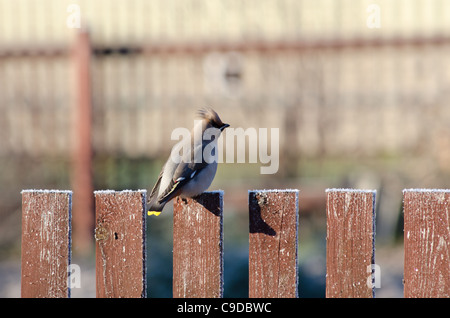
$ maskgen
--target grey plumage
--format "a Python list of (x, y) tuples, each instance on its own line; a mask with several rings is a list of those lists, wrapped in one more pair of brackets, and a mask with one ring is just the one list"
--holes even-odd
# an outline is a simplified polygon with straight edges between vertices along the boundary
[[(183, 197), (194, 197), (205, 191), (211, 184), (215, 176), (217, 168), (217, 160), (202, 157), (206, 146), (215, 146), (220, 133), (229, 125), (223, 123), (217, 113), (213, 110), (209, 108), (204, 108), (197, 113), (201, 119), (191, 132), (191, 140), (184, 139), (172, 148), (171, 154), (162, 169), (160, 173), (157, 181), (151, 192), (148, 204), (148, 213), (158, 215), (163, 209), (166, 203), (175, 197), (179, 195)], [(173, 159), (177, 156), (180, 149), (190, 149), (185, 153), (183, 153), (178, 163)], [(204, 134), (207, 130), (213, 133), (214, 138), (207, 138)]]

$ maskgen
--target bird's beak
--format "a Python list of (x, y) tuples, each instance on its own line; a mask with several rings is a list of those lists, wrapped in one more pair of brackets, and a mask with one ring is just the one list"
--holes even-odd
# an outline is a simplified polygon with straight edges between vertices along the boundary
[(226, 128), (230, 126), (229, 124), (223, 124), (220, 128), (221, 132), (222, 131)]

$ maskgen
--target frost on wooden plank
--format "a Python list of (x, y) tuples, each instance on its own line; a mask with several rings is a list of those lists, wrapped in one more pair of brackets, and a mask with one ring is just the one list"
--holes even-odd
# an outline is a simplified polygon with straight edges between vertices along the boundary
[(96, 271), (97, 297), (145, 297), (146, 293), (146, 253), (145, 238), (146, 216), (145, 212), (146, 190), (133, 191), (129, 190), (122, 191), (104, 190), (95, 192), (96, 218), (95, 238), (96, 242)]
[(212, 191), (203, 193), (195, 198), (184, 198), (178, 197), (174, 199), (173, 232), (173, 294), (175, 298), (183, 297), (217, 298), (223, 296), (223, 191)]
[(446, 189), (406, 189), (403, 191), (404, 217), (404, 242), (405, 246), (404, 273), (404, 297), (450, 297), (450, 256), (449, 252), (450, 236), (449, 218), (450, 202), (450, 191)]
[(249, 297), (291, 298), (298, 296), (297, 283), (297, 248), (298, 226), (298, 197), (299, 191), (295, 189), (281, 190), (257, 190), (249, 191)]
[(375, 197), (376, 191), (370, 190), (344, 189), (328, 189), (327, 194), (327, 262), (326, 297), (366, 297), (370, 298), (374, 296), (374, 290), (372, 285), (367, 283), (368, 271), (375, 262)]
[(22, 195), (22, 269), (21, 291), (22, 297), (70, 297), (70, 290), (68, 286), (67, 271), (70, 264), (71, 248), (71, 206), (72, 192), (57, 190), (23, 190)]

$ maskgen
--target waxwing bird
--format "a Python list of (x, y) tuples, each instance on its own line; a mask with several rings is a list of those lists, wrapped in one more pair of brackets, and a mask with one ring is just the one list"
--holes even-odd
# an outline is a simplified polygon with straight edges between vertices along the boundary
[[(152, 189), (148, 203), (148, 215), (159, 215), (167, 202), (177, 196), (186, 197), (194, 197), (199, 195), (205, 191), (211, 184), (215, 176), (217, 168), (217, 141), (222, 131), (230, 125), (223, 122), (215, 111), (210, 108), (204, 108), (198, 111), (200, 120), (196, 122), (189, 138), (184, 138), (172, 148), (171, 154), (162, 169), (156, 183)], [(180, 156), (180, 149), (186, 150)]]

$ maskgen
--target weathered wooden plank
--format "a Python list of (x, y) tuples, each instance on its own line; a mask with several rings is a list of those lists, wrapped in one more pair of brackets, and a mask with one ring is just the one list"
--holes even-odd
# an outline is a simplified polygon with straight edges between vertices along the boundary
[(375, 199), (376, 191), (341, 189), (327, 189), (327, 256), (326, 297), (344, 297), (348, 298), (359, 297), (371, 298), (375, 295), (371, 277), (372, 269), (371, 265), (375, 263)]
[(298, 296), (297, 253), (298, 221), (298, 190), (255, 190), (249, 192), (249, 298), (293, 298)]
[(450, 204), (450, 190), (407, 189), (403, 191), (404, 215), (404, 243), (405, 247), (404, 260), (404, 297), (450, 297), (450, 254), (449, 250), (450, 240), (449, 214)]
[(223, 296), (223, 191), (204, 192), (195, 199), (185, 199), (178, 197), (174, 200), (173, 231), (173, 298), (218, 298)]
[(71, 250), (71, 208), (72, 192), (55, 190), (23, 190), (22, 195), (22, 207), (21, 278), (21, 296), (28, 298), (70, 297), (70, 290), (68, 284), (68, 268), (70, 264)]
[(146, 190), (137, 191), (95, 191), (96, 225), (95, 231), (96, 247), (96, 296), (102, 298), (115, 298), (119, 297), (130, 298), (146, 297), (146, 213), (145, 209), (146, 195)]

